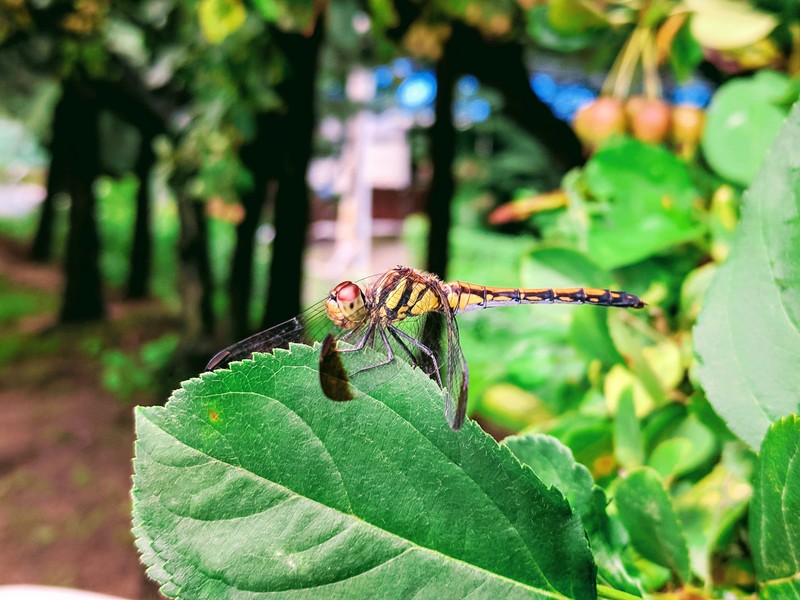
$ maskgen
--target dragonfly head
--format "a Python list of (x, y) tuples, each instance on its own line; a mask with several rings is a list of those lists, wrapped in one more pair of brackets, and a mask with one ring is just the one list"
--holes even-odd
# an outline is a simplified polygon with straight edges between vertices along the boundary
[(367, 309), (363, 290), (356, 284), (348, 280), (337, 285), (330, 293), (325, 302), (325, 307), (329, 318), (337, 325), (345, 329), (353, 329), (362, 323), (367, 317)]

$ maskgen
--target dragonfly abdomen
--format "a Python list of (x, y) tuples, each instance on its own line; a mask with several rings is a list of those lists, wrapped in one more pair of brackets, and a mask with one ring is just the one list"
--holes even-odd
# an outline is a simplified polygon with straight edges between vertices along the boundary
[(610, 307), (641, 308), (646, 304), (637, 297), (626, 292), (595, 288), (506, 288), (482, 286), (461, 282), (449, 283), (448, 300), (451, 307), (455, 312), (464, 312), (497, 306), (505, 306), (519, 304), (591, 304)]

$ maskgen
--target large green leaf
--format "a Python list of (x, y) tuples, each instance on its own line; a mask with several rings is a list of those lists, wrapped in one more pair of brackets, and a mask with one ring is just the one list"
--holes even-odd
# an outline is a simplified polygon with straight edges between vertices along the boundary
[(672, 248), (677, 244), (695, 239), (703, 232), (693, 214), (693, 205), (698, 193), (692, 182), (686, 165), (665, 149), (633, 140), (627, 139), (609, 146), (595, 154), (585, 167), (583, 180), (591, 195), (602, 202), (589, 230), (587, 243), (589, 253), (599, 266), (610, 269), (632, 264)]
[(702, 141), (703, 153), (709, 164), (716, 172), (730, 180), (744, 186), (749, 185), (762, 162), (766, 151), (774, 140), (786, 115), (786, 109), (778, 103), (788, 90), (789, 80), (784, 74), (763, 70), (750, 79), (735, 79), (722, 86), (717, 92), (708, 110), (708, 117)]
[(757, 465), (754, 487), (754, 494), (750, 515), (750, 537), (758, 580), (761, 586), (761, 598), (798, 598), (800, 594), (800, 502), (800, 417), (793, 415), (781, 420), (771, 427), (765, 438)]
[(631, 473), (617, 488), (615, 498), (619, 516), (629, 533), (634, 546), (645, 558), (670, 569), (682, 582), (689, 581), (689, 557), (686, 542), (681, 531), (681, 527), (666, 491), (657, 474), (651, 469), (645, 467)]
[(617, 588), (641, 596), (639, 585), (628, 571), (622, 556), (627, 541), (618, 536), (619, 525), (615, 528), (606, 511), (607, 498), (603, 490), (595, 485), (589, 470), (575, 460), (569, 448), (552, 436), (539, 434), (529, 434), (522, 436), (510, 436), (502, 442), (508, 446), (519, 460), (530, 467), (545, 484), (554, 486), (563, 493), (576, 513), (580, 515), (589, 536), (598, 566), (600, 574)]
[[(186, 382), (164, 407), (138, 409), (134, 488), (134, 527), (148, 571), (167, 595), (187, 597), (258, 597), (277, 592), (286, 597), (362, 597), (380, 592), (382, 597), (462, 597), (476, 593), (482, 597), (594, 598), (595, 570), (581, 524), (559, 492), (546, 488), (535, 475), (471, 421), (459, 433), (449, 429), (442, 414), (442, 394), (431, 380), (401, 361), (353, 376), (355, 400), (338, 404), (325, 398), (319, 388), (318, 350), (295, 345), (291, 352), (277, 351)], [(350, 369), (373, 363), (377, 356), (368, 351), (348, 354)]]
[(758, 448), (769, 425), (783, 416), (797, 412), (800, 400), (800, 371), (797, 367), (800, 352), (800, 195), (800, 106), (796, 106), (766, 157), (763, 166), (743, 200), (741, 224), (732, 245), (728, 261), (719, 268), (705, 300), (705, 306), (694, 329), (694, 338), (700, 361), (698, 376), (711, 403), (733, 431), (754, 448)]

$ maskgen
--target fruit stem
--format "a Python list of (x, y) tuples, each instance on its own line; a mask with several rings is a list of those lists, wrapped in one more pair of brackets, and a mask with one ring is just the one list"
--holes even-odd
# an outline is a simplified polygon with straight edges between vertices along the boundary
[(636, 67), (642, 52), (642, 37), (644, 30), (641, 26), (637, 25), (622, 51), (619, 58), (619, 66), (616, 73), (613, 90), (613, 95), (618, 98), (625, 98), (629, 93)]
[(658, 74), (656, 39), (651, 29), (644, 29), (643, 36), (642, 63), (644, 83), (644, 93), (646, 98), (651, 99), (656, 99), (660, 98), (662, 94), (661, 83)]

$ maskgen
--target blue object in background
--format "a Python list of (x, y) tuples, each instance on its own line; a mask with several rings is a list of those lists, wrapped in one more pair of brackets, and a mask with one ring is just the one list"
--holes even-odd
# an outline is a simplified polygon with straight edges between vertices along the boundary
[(392, 69), (386, 65), (375, 66), (374, 73), (377, 89), (384, 89), (391, 86), (394, 81), (394, 74)]
[(535, 94), (546, 104), (551, 104), (555, 97), (558, 91), (558, 86), (554, 79), (549, 74), (538, 72), (540, 73), (534, 73), (530, 78), (530, 85)]
[(670, 95), (670, 99), (673, 104), (691, 105), (699, 108), (703, 108), (707, 107), (713, 94), (713, 91), (710, 85), (702, 81), (695, 80), (676, 86), (672, 91)]
[(395, 76), (400, 79), (404, 79), (412, 74), (414, 70), (414, 65), (411, 59), (407, 58), (397, 58), (392, 63), (392, 69)]
[(453, 111), (455, 119), (461, 127), (467, 127), (473, 124), (483, 122), (488, 119), (491, 114), (491, 107), (488, 101), (482, 98), (470, 98), (456, 101)]
[(426, 106), (432, 103), (436, 97), (437, 89), (437, 81), (435, 76), (432, 71), (426, 70), (411, 74), (398, 86), (395, 97), (399, 105), (410, 110), (415, 110)]
[(479, 85), (478, 79), (471, 75), (465, 75), (458, 80), (457, 85), (457, 90), (459, 94), (466, 96), (472, 96), (477, 92)]
[(596, 92), (580, 84), (570, 84), (558, 89), (550, 105), (553, 112), (559, 119), (570, 122), (576, 113), (580, 108), (593, 101), (597, 96)]

